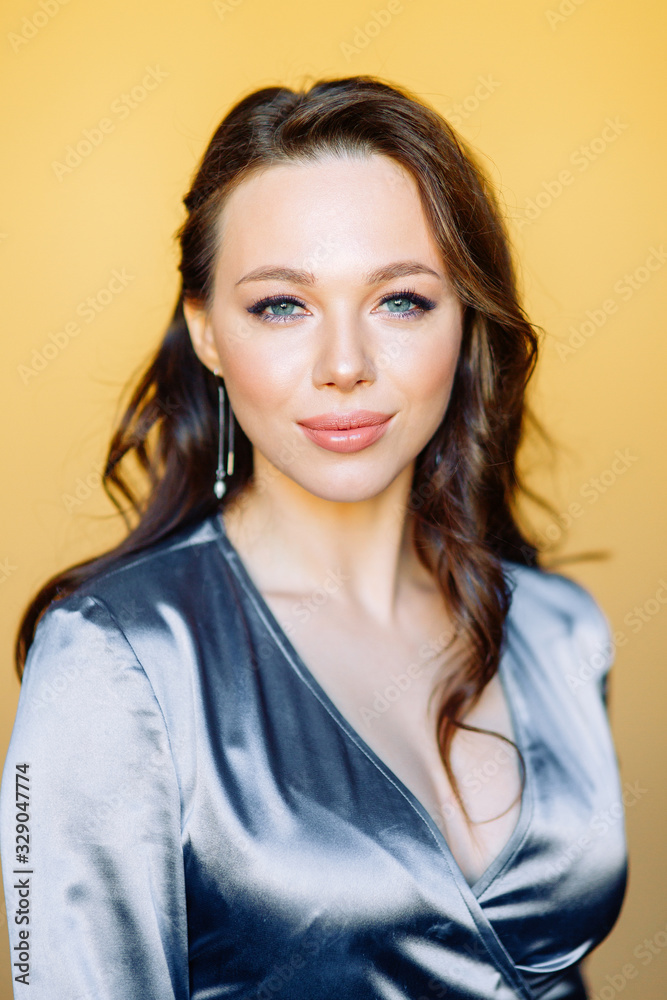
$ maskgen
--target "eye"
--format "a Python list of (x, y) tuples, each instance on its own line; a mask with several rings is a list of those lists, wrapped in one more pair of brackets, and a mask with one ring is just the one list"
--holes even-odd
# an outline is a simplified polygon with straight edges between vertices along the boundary
[[(256, 315), (262, 322), (283, 322), (306, 314), (295, 312), (297, 308), (306, 309), (305, 304), (293, 295), (286, 294), (265, 297), (254, 302), (247, 310), (251, 314)], [(408, 317), (412, 318), (420, 316), (436, 307), (435, 301), (417, 293), (412, 289), (404, 289), (399, 291), (387, 294), (381, 300), (378, 307), (388, 305), (387, 309), (379, 310), (397, 318)], [(271, 312), (265, 310), (276, 310)]]
[(399, 318), (406, 316), (419, 316), (435, 308), (436, 302), (424, 296), (417, 294), (413, 289), (405, 289), (385, 295), (378, 306), (387, 305), (388, 310), (380, 310)]
[[(290, 295), (283, 295), (266, 297), (253, 303), (247, 310), (250, 314), (257, 315), (259, 319), (265, 322), (279, 322), (304, 314), (295, 313), (295, 307), (299, 307), (305, 310), (305, 304), (295, 297)], [(275, 309), (277, 311), (273, 313), (265, 313), (264, 309)]]

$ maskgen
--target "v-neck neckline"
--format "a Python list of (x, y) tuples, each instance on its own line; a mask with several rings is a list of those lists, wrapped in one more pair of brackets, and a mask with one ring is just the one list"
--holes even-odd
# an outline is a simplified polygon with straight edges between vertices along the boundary
[(444, 856), (454, 876), (464, 890), (472, 894), (478, 906), (480, 897), (498, 876), (518, 850), (526, 835), (532, 815), (534, 778), (529, 754), (528, 737), (513, 698), (521, 695), (519, 687), (507, 668), (510, 657), (508, 644), (501, 655), (498, 672), (513, 730), (513, 738), (523, 757), (525, 772), (519, 816), (513, 830), (505, 844), (474, 883), (469, 883), (440, 828), (421, 801), (366, 741), (332, 700), (296, 649), (274, 614), (228, 535), (221, 512), (217, 512), (211, 517), (218, 543), (227, 562), (250, 598), (259, 616), (277, 648), (343, 731), (399, 791), (427, 826)]

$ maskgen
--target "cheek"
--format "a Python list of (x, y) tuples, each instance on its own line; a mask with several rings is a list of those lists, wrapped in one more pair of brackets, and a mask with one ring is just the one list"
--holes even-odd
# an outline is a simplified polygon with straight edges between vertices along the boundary
[(434, 409), (442, 412), (449, 398), (458, 360), (460, 345), (460, 337), (456, 331), (452, 336), (445, 339), (436, 338), (433, 343), (420, 345), (418, 349), (406, 350), (402, 358), (397, 359), (394, 370), (396, 382), (409, 403), (420, 408)]
[(243, 343), (226, 341), (220, 344), (220, 355), (228, 393), (234, 413), (249, 438), (259, 445), (272, 439), (278, 429), (277, 415), (286, 413), (294, 402), (295, 390), (303, 382), (304, 364), (299, 352), (287, 347), (286, 340), (280, 342), (277, 335), (274, 339), (263, 336), (254, 335)]

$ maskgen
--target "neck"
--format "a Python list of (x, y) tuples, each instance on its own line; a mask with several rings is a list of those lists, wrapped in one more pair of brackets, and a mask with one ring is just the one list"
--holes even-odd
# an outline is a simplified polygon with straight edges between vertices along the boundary
[(401, 591), (404, 586), (432, 586), (432, 579), (417, 557), (412, 535), (413, 521), (405, 515), (414, 468), (412, 463), (379, 495), (357, 502), (336, 502), (314, 496), (278, 470), (255, 451), (255, 474), (252, 482), (240, 497), (224, 511), (225, 529), (262, 592), (305, 594), (322, 587), (328, 580), (344, 588), (344, 596), (382, 625), (395, 621)]

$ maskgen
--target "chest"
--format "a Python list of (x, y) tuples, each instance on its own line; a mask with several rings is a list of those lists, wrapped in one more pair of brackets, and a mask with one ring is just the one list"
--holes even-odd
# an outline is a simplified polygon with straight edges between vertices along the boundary
[(511, 837), (521, 810), (521, 786), (518, 756), (508, 741), (514, 741), (511, 714), (499, 676), (493, 678), (465, 720), (467, 724), (489, 730), (504, 738), (459, 730), (453, 740), (450, 759), (463, 803), (472, 823), (468, 822), (452, 787), (440, 755), (436, 733), (439, 700), (437, 685), (452, 668), (448, 643), (452, 629), (444, 615), (432, 608), (415, 628), (393, 629), (376, 627), (332, 607), (305, 615), (301, 606), (285, 598), (270, 595), (265, 598), (299, 656), (347, 722), (400, 781), (411, 791), (439, 828), (464, 876), (472, 884), (481, 876)]
[[(132, 637), (143, 663), (161, 649), (151, 682), (164, 702), (183, 800), (184, 873), (187, 897), (191, 997), (216, 996), (223, 987), (230, 996), (289, 996), (291, 1000), (375, 1000), (379, 996), (473, 995), (506, 1000), (532, 995), (520, 985), (527, 975), (541, 996), (553, 985), (563, 996), (583, 994), (568, 972), (609, 931), (623, 900), (625, 857), (616, 762), (596, 684), (569, 686), (566, 676), (581, 655), (566, 629), (553, 624), (547, 642), (543, 620), (515, 609), (501, 666), (502, 685), (492, 681), (474, 712), (475, 721), (500, 731), (508, 708), (527, 769), (520, 817), (500, 857), (471, 889), (424, 810), (438, 799), (443, 769), (439, 763), (427, 698), (439, 673), (428, 649), (443, 629), (425, 620), (398, 635), (365, 629), (349, 616), (329, 617), (321, 606), (297, 617), (291, 603), (264, 597), (230, 557), (230, 590), (192, 589), (172, 647), (163, 643), (164, 620), (155, 635), (143, 624)], [(480, 737), (478, 764), (467, 770), (465, 756), (476, 758), (472, 746), (457, 742), (452, 757), (473, 817), (480, 818), (515, 759), (500, 742)], [(463, 860), (447, 808), (440, 827), (460, 865)], [(206, 622), (206, 635), (186, 646), (182, 640), (192, 622)], [(177, 698), (163, 682), (166, 675), (185, 679)], [(192, 697), (192, 726), (184, 723), (184, 708)]]

